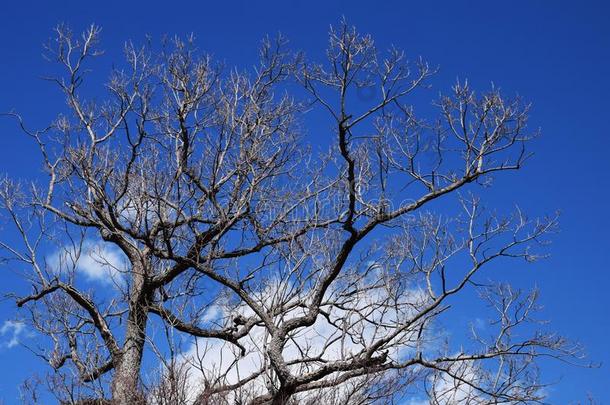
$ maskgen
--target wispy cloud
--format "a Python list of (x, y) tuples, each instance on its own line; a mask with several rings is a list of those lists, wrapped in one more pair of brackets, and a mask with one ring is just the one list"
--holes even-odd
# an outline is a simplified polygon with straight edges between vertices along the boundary
[(399, 405), (430, 405), (430, 401), (429, 400), (421, 399), (410, 399), (405, 402), (404, 402)]
[[(304, 349), (311, 357), (322, 356), (330, 361), (344, 359), (363, 350), (368, 343), (391, 331), (387, 331), (377, 326), (398, 318), (403, 315), (374, 304), (384, 299), (384, 290), (379, 288), (362, 289), (353, 300), (354, 310), (343, 310), (335, 308), (333, 316), (343, 320), (359, 330), (362, 341), (341, 338), (342, 331), (334, 324), (329, 323), (326, 318), (320, 316), (313, 325), (292, 338), (285, 348), (284, 355), (288, 361), (301, 357)], [(220, 377), (229, 384), (234, 384), (244, 377), (255, 373), (263, 368), (266, 360), (263, 347), (267, 344), (269, 337), (265, 328), (255, 326), (247, 337), (240, 341), (247, 350), (243, 356), (234, 346), (220, 340), (198, 339), (182, 356), (182, 360), (192, 365), (187, 383), (191, 401), (196, 397), (204, 375)], [(234, 308), (214, 305), (201, 318), (202, 323), (217, 321), (237, 314), (247, 317), (254, 315), (251, 309), (244, 305)], [(264, 373), (246, 384), (246, 391), (259, 395), (265, 392), (266, 374)], [(397, 345), (388, 355), (397, 361), (405, 358), (415, 350), (412, 344)], [(275, 293), (286, 287), (271, 282), (261, 293), (261, 301), (271, 301)], [(412, 290), (405, 294), (410, 304), (416, 305), (426, 300), (426, 296), (421, 290)], [(335, 393), (338, 398), (350, 395), (351, 385), (346, 383), (338, 389), (346, 391)], [(366, 312), (371, 322), (364, 322), (357, 314)], [(300, 309), (296, 309), (287, 316), (301, 315)], [(299, 396), (299, 400), (305, 400), (308, 394), (304, 393)], [(416, 341), (415, 337), (404, 337), (406, 341)], [(205, 363), (204, 369), (199, 368)]]
[(85, 240), (80, 248), (72, 247), (64, 247), (58, 250), (47, 258), (47, 261), (54, 272), (60, 273), (74, 270), (84, 275), (87, 280), (109, 284), (120, 282), (123, 273), (126, 268), (126, 259), (119, 249), (107, 243), (101, 241)]
[(20, 338), (26, 335), (26, 324), (20, 321), (10, 320), (5, 320), (0, 329), (0, 334), (5, 340), (2, 341), (1, 346), (8, 348), (12, 348), (16, 346), (20, 343)]

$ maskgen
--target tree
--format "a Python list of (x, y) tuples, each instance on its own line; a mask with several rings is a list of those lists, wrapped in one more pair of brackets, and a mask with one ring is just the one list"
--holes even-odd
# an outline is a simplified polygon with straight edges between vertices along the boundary
[[(17, 306), (26, 309), (30, 325), (47, 338), (49, 346), (35, 350), (54, 369), (44, 380), (62, 403), (196, 403), (200, 404), (373, 403), (400, 396), (425, 394), (431, 403), (488, 403), (537, 401), (544, 396), (535, 368), (538, 356), (577, 356), (578, 348), (535, 323), (536, 295), (489, 281), (491, 273), (480, 274), (504, 259), (535, 260), (557, 219), (529, 220), (519, 211), (505, 217), (486, 212), (476, 193), (485, 193), (492, 175), (519, 169), (528, 158), (527, 143), (537, 134), (526, 129), (528, 107), (518, 99), (508, 101), (494, 88), (480, 96), (460, 82), (434, 104), (436, 118), (425, 120), (409, 103), (435, 72), (422, 59), (411, 65), (400, 50), (378, 51), (373, 41), (343, 22), (331, 32), (326, 62), (313, 64), (304, 55), (288, 52), (284, 38), (263, 41), (259, 63), (252, 72), (226, 71), (198, 52), (192, 39), (167, 41), (161, 48), (125, 46), (126, 64), (112, 71), (102, 102), (87, 95), (84, 85), (89, 66), (101, 53), (98, 47), (99, 28), (93, 26), (79, 38), (60, 26), (48, 54), (66, 73), (51, 79), (65, 95), (68, 109), (43, 131), (30, 131), (17, 114), (12, 114), (39, 147), (48, 180), (25, 187), (5, 178), (0, 194), (6, 218), (21, 237), (21, 245), (1, 244), (10, 258), (26, 265), (32, 294), (16, 297)], [(486, 329), (452, 329), (453, 340), (443, 333), (442, 323), (461, 299), (474, 292), (487, 304), (480, 316), (494, 316)], [(105, 285), (88, 282), (85, 273), (93, 267)], [(318, 150), (304, 130), (308, 124), (317, 132)]]

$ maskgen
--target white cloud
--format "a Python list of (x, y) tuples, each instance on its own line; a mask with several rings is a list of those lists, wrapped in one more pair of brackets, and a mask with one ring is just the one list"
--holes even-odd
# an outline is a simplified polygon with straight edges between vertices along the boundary
[[(303, 328), (286, 343), (282, 354), (286, 361), (306, 357), (323, 359), (330, 362), (349, 358), (351, 354), (358, 353), (372, 342), (392, 333), (400, 322), (413, 317), (430, 298), (422, 289), (413, 288), (402, 291), (399, 298), (395, 296), (394, 306), (379, 305), (386, 301), (388, 291), (384, 287), (383, 283), (361, 280), (367, 288), (360, 287), (354, 295), (340, 306), (323, 308), (328, 316), (320, 316), (311, 327)], [(257, 325), (240, 342), (247, 350), (243, 357), (235, 346), (220, 340), (208, 339), (198, 339), (181, 355), (180, 365), (189, 364), (186, 385), (190, 403), (194, 402), (204, 380), (222, 385), (234, 384), (263, 369), (269, 363), (264, 350), (270, 338), (266, 329)], [(448, 365), (448, 372), (434, 373), (427, 382), (431, 399), (422, 393), (414, 398), (405, 399), (401, 405), (427, 405), (431, 403), (443, 405), (461, 404), (482, 405), (491, 403), (488, 397), (475, 388), (489, 385), (489, 372), (479, 362), (464, 360)], [(396, 361), (405, 360), (420, 350), (424, 353), (439, 349), (433, 337), (425, 336), (421, 339), (413, 330), (395, 339), (387, 356)], [(224, 304), (217, 304), (210, 307), (199, 320), (204, 324), (230, 322), (238, 315), (248, 318), (254, 315), (253, 311), (245, 305), (234, 307)], [(338, 403), (349, 394), (362, 392), (356, 391), (351, 392), (360, 380), (356, 378), (353, 385), (345, 384), (319, 396), (320, 392), (299, 393), (296, 401), (303, 402), (315, 398), (318, 403)], [(229, 403), (246, 402), (268, 391), (270, 376), (263, 373), (242, 386), (247, 398), (234, 397), (240, 394), (234, 390), (225, 400)], [(258, 301), (268, 305), (296, 289), (291, 283), (268, 283), (258, 294)], [(317, 364), (312, 362), (305, 365), (292, 366), (295, 375), (313, 371)], [(292, 310), (282, 316), (284, 321), (303, 314), (302, 306), (295, 306)], [(355, 331), (359, 339), (344, 339), (342, 335), (345, 330)], [(473, 327), (484, 329), (486, 325), (482, 319), (475, 318)], [(308, 295), (306, 291), (299, 291), (298, 296), (300, 301)], [(379, 274), (372, 274), (373, 279), (384, 280)], [(492, 372), (493, 376), (503, 377), (498, 372)], [(284, 305), (290, 307), (293, 299)]]
[[(393, 332), (397, 320), (410, 316), (428, 297), (424, 292), (416, 289), (405, 291), (401, 302), (393, 309), (378, 304), (384, 301), (387, 292), (383, 286), (376, 283), (376, 287), (361, 290), (341, 307), (323, 308), (331, 314), (332, 324), (325, 316), (320, 316), (312, 326), (301, 330), (286, 344), (283, 354), (287, 362), (293, 359), (302, 358), (304, 352), (310, 357), (320, 356), (329, 361), (347, 359), (353, 354), (361, 351), (372, 342)], [(218, 378), (224, 384), (233, 384), (261, 369), (266, 363), (265, 349), (269, 336), (266, 329), (261, 326), (255, 326), (246, 338), (239, 341), (246, 349), (246, 354), (242, 357), (236, 347), (221, 340), (199, 339), (182, 355), (182, 361), (193, 365), (189, 375), (188, 387), (193, 387), (190, 400), (194, 400), (203, 378), (209, 379)], [(252, 310), (245, 305), (235, 308), (224, 307), (217, 305), (210, 308), (203, 316), (202, 322), (231, 318), (238, 314), (247, 317), (253, 315)], [(395, 345), (388, 355), (395, 360), (401, 360), (414, 353), (417, 337), (411, 332), (400, 336)], [(243, 387), (250, 397), (263, 394), (267, 391), (268, 378), (267, 374), (262, 374)], [(282, 291), (291, 290), (290, 286), (271, 282), (261, 294), (261, 302), (272, 302)], [(344, 337), (342, 326), (353, 329), (361, 340)], [(313, 364), (301, 365), (292, 366), (295, 374), (312, 370)], [(295, 317), (301, 315), (303, 310), (296, 306), (286, 317)], [(351, 384), (345, 384), (341, 388), (347, 394)], [(301, 392), (299, 399), (305, 400), (308, 394)], [(197, 369), (203, 364), (203, 370)]]
[(477, 403), (478, 392), (471, 384), (476, 385), (480, 377), (478, 372), (472, 362), (461, 362), (455, 367), (451, 367), (451, 371), (460, 378), (455, 378), (446, 373), (440, 374), (434, 382), (433, 390), (436, 400), (441, 404)]
[(26, 326), (23, 322), (19, 321), (11, 320), (5, 320), (0, 329), (0, 335), (5, 336), (9, 339), (6, 341), (2, 342), (2, 346), (9, 348), (12, 348), (16, 346), (20, 343), (20, 338), (24, 336), (26, 331)]
[(401, 405), (430, 405), (430, 403), (428, 400), (420, 399), (410, 399), (406, 401), (401, 403)]
[(440, 405), (466, 404), (473, 405), (481, 405), (489, 403), (484, 398), (480, 397), (478, 391), (468, 383), (476, 384), (480, 377), (479, 372), (471, 361), (457, 363), (455, 367), (450, 367), (450, 371), (460, 378), (456, 378), (448, 374), (440, 372), (431, 376), (428, 382), (431, 397), (435, 400), (426, 399), (422, 397), (408, 399), (402, 402), (401, 405), (429, 405), (432, 403)]
[(84, 275), (87, 280), (99, 282), (106, 284), (120, 283), (122, 279), (122, 275), (127, 267), (126, 259), (122, 252), (116, 247), (103, 241), (85, 240), (80, 248), (72, 247), (64, 247), (58, 250), (47, 258), (47, 261), (52, 270), (57, 273), (64, 273), (74, 270)]
[[(289, 340), (284, 347), (283, 356), (286, 361), (305, 357), (321, 358), (329, 362), (345, 359), (367, 347), (374, 341), (391, 334), (402, 321), (412, 318), (429, 300), (427, 293), (419, 288), (406, 289), (394, 297), (393, 305), (382, 305), (389, 296), (382, 275), (375, 271), (369, 278), (360, 280), (363, 285), (349, 284), (357, 292), (353, 294), (338, 290), (330, 293), (351, 297), (339, 306), (325, 306), (326, 316), (320, 316), (311, 327), (303, 328)], [(188, 364), (186, 387), (189, 403), (193, 403), (200, 391), (204, 380), (222, 385), (234, 384), (263, 369), (269, 361), (266, 357), (265, 348), (270, 338), (266, 328), (256, 325), (246, 337), (239, 341), (247, 350), (243, 357), (235, 346), (220, 340), (208, 339), (197, 339), (181, 356), (178, 362), (182, 365)], [(475, 361), (459, 361), (449, 366), (449, 373), (434, 373), (427, 382), (431, 398), (422, 393), (414, 398), (405, 399), (401, 405), (427, 405), (431, 403), (443, 405), (462, 404), (481, 405), (490, 403), (488, 398), (480, 393), (474, 386), (486, 386), (488, 373)], [(418, 350), (425, 352), (439, 350), (434, 336), (418, 336), (415, 331), (408, 331), (395, 339), (389, 346), (388, 357), (396, 361), (408, 359)], [(304, 403), (312, 399), (319, 403), (339, 403), (349, 395), (361, 393), (360, 384), (366, 376), (351, 380), (352, 384), (348, 383), (324, 392), (299, 393), (296, 400)], [(253, 311), (245, 305), (234, 307), (222, 303), (211, 306), (199, 320), (203, 324), (230, 322), (238, 315), (248, 318), (254, 315)], [(231, 391), (225, 399), (226, 403), (247, 402), (255, 397), (266, 393), (271, 379), (266, 372), (251, 380), (242, 387), (245, 397), (240, 399), (238, 390)], [(268, 305), (284, 298), (297, 289), (288, 282), (270, 282), (264, 289), (256, 294), (259, 301)], [(293, 373), (297, 375), (314, 371), (316, 363), (293, 365)], [(302, 306), (295, 307), (283, 316), (284, 321), (303, 314)], [(307, 291), (299, 291), (295, 299), (304, 300), (308, 295)], [(343, 338), (345, 330), (349, 330), (357, 339)], [(485, 324), (478, 319), (474, 319), (475, 328)], [(284, 303), (288, 308), (293, 300)]]

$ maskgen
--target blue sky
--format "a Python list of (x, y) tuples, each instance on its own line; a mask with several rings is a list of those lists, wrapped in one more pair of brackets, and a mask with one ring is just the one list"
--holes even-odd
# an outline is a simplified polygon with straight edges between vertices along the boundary
[[(487, 202), (507, 207), (517, 203), (534, 216), (561, 210), (561, 232), (553, 237), (550, 258), (518, 273), (519, 283), (540, 288), (545, 317), (552, 320), (555, 330), (586, 345), (590, 360), (603, 363), (601, 368), (587, 369), (560, 363), (544, 364), (545, 380), (559, 382), (549, 389), (551, 404), (565, 404), (585, 398), (588, 391), (602, 403), (610, 400), (607, 388), (610, 358), (607, 340), (610, 330), (610, 305), (608, 299), (610, 248), (608, 205), (610, 194), (610, 137), (608, 121), (610, 83), (610, 4), (600, 1), (516, 1), (506, 2), (464, 1), (388, 1), (384, 2), (295, 0), (289, 1), (237, 1), (215, 2), (148, 2), (107, 1), (94, 3), (80, 1), (28, 2), (3, 1), (0, 10), (0, 111), (18, 110), (32, 126), (42, 126), (61, 110), (63, 100), (52, 85), (39, 78), (51, 69), (41, 56), (43, 44), (56, 24), (64, 21), (79, 31), (92, 22), (103, 26), (103, 48), (107, 50), (106, 66), (119, 59), (121, 46), (126, 38), (141, 42), (147, 33), (157, 40), (164, 34), (195, 34), (201, 47), (229, 65), (250, 66), (254, 60), (260, 38), (280, 31), (290, 39), (292, 47), (319, 57), (326, 44), (328, 27), (343, 15), (363, 32), (371, 33), (382, 48), (394, 44), (412, 56), (421, 55), (441, 70), (431, 82), (430, 100), (460, 78), (468, 78), (475, 89), (487, 89), (492, 81), (507, 94), (519, 94), (534, 104), (529, 125), (541, 128), (543, 136), (532, 145), (535, 156), (522, 171), (498, 178)], [(11, 345), (13, 328), (1, 326), (16, 315), (13, 303), (3, 299), (0, 303), (0, 397), (8, 404), (15, 402), (18, 384), (30, 373), (43, 370), (43, 364), (20, 345)], [(23, 178), (35, 177), (40, 171), (40, 162), (31, 142), (20, 134), (13, 121), (0, 119), (0, 172)], [(25, 283), (19, 280), (18, 268), (4, 268), (0, 292), (24, 291)], [(18, 338), (33, 343), (34, 337), (23, 331)]]

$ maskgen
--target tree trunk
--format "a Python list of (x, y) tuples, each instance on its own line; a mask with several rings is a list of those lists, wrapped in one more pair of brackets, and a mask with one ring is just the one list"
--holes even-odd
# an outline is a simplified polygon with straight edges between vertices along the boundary
[(144, 400), (140, 383), (140, 368), (142, 356), (142, 351), (135, 347), (125, 350), (113, 377), (112, 386), (112, 396), (114, 405), (144, 404)]
[(147, 320), (147, 312), (141, 309), (137, 311), (132, 311), (133, 318), (130, 313), (130, 320), (121, 357), (115, 371), (112, 382), (112, 392), (113, 404), (118, 405), (144, 404), (144, 399), (140, 382), (140, 373), (144, 341), (144, 332)]
[(147, 305), (150, 298), (145, 291), (144, 282), (144, 272), (134, 267), (130, 300), (130, 307), (124, 344), (118, 363), (115, 367), (115, 371), (111, 385), (112, 401), (114, 405), (131, 405), (146, 404), (142, 389), (140, 377), (143, 351), (145, 340), (145, 334), (148, 317)]
[(271, 402), (272, 405), (287, 405), (291, 397), (294, 393), (294, 389), (281, 388), (275, 394)]

